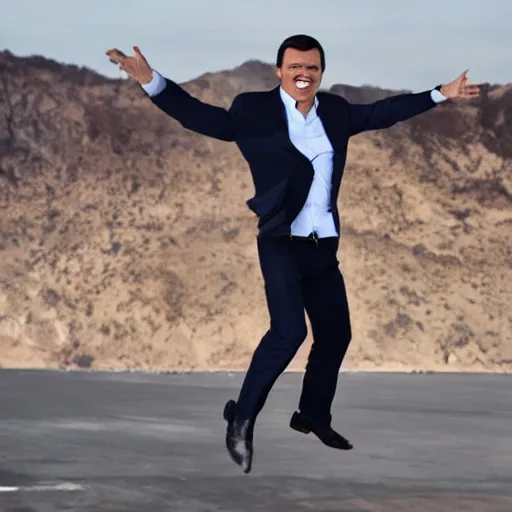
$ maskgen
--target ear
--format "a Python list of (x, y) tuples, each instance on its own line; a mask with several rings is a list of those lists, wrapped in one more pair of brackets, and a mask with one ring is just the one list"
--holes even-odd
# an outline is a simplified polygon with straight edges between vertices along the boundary
[(275, 68), (275, 72), (277, 76), (280, 80), (282, 79), (282, 75), (281, 68), (280, 68), (276, 66)]

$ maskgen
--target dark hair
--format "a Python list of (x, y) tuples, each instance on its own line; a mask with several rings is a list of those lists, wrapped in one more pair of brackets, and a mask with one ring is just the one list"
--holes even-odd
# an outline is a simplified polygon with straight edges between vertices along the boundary
[(301, 51), (308, 51), (316, 48), (319, 50), (321, 58), (321, 64), (322, 72), (325, 71), (326, 64), (324, 51), (320, 43), (314, 38), (307, 35), (300, 34), (286, 38), (279, 48), (277, 53), (276, 66), (280, 68), (282, 67), (283, 57), (286, 49), (291, 48)]

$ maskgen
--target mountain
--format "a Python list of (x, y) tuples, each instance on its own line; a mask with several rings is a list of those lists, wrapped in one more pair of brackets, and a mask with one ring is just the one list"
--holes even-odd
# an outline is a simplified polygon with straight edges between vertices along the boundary
[[(0, 56), (0, 364), (5, 367), (126, 368), (161, 370), (246, 369), (252, 352), (269, 325), (256, 249), (256, 219), (244, 203), (254, 193), (249, 171), (235, 145), (190, 133), (151, 104), (137, 85), (129, 81), (109, 79), (89, 70), (36, 56), (20, 58), (5, 50)], [(349, 293), (354, 337), (344, 367), (348, 369), (498, 371), (512, 371), (512, 185), (512, 85), (488, 85), (479, 100), (446, 104), (387, 130), (358, 135), (350, 141), (347, 167), (339, 198), (342, 226), (339, 257)], [(181, 85), (202, 100), (226, 107), (240, 91), (268, 89), (277, 84), (271, 65), (250, 60), (235, 69), (206, 74)], [(399, 92), (340, 84), (330, 89), (352, 101), (367, 102)], [(309, 336), (291, 366), (302, 369), (311, 341)]]

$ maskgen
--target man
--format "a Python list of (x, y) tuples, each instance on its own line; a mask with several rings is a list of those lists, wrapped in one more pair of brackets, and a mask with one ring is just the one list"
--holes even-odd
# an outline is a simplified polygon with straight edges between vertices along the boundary
[(239, 94), (229, 110), (204, 103), (190, 95), (176, 83), (163, 77), (152, 69), (137, 47), (132, 58), (113, 48), (106, 52), (110, 59), (140, 84), (153, 103), (188, 129), (220, 140), (235, 141), (249, 165), (256, 193), (247, 203), (259, 218), (257, 244), (271, 324), (255, 351), (237, 401), (231, 400), (225, 406), (224, 417), (227, 422), (226, 445), (230, 456), (247, 474), (252, 468), (254, 424), (274, 383), (290, 362), (307, 335), (305, 311), (310, 319), (314, 340), (306, 368), (298, 410), (291, 416), (290, 427), (304, 433), (313, 432), (325, 445), (342, 450), (351, 450), (352, 444), (331, 427), (331, 410), (340, 368), (351, 339), (349, 312), (344, 281), (338, 266), (337, 254), (340, 231), (337, 199), (346, 159), (349, 138), (364, 131), (386, 128), (434, 108), (439, 102), (457, 98), (473, 98), (479, 95), (479, 86), (467, 84), (467, 71), (452, 82), (421, 93), (397, 95), (368, 105), (351, 104), (339, 96), (319, 91), (325, 64), (324, 49), (315, 38), (298, 34), (285, 40), (278, 50), (275, 70), (281, 85), (270, 91)]

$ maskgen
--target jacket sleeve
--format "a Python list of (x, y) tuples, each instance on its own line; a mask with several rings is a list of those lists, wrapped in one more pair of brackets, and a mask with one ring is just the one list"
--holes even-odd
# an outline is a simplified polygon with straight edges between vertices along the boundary
[(381, 129), (387, 128), (399, 122), (404, 121), (431, 109), (436, 105), (429, 90), (421, 93), (410, 93), (397, 95), (374, 102), (370, 104), (353, 104), (349, 103), (349, 113), (350, 135), (355, 135), (365, 131)]
[(183, 127), (198, 133), (214, 138), (226, 141), (233, 141), (237, 139), (241, 98), (237, 96), (229, 110), (203, 102), (192, 96), (180, 86), (169, 79), (165, 79), (165, 87), (157, 94), (149, 97), (154, 104), (167, 114), (179, 122)]

